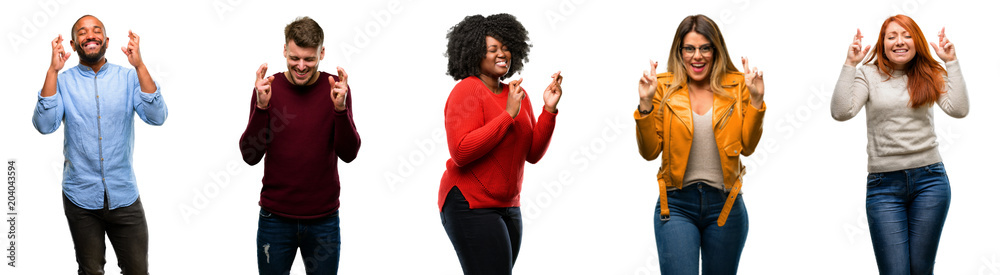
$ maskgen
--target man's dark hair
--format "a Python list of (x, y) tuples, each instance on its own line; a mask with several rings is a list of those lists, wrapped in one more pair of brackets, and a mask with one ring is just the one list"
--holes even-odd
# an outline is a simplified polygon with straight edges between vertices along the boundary
[(448, 74), (456, 80), (460, 80), (470, 76), (478, 76), (480, 72), (480, 63), (486, 55), (487, 49), (485, 42), (486, 36), (493, 37), (505, 45), (512, 55), (508, 63), (509, 67), (508, 73), (500, 78), (503, 79), (522, 70), (524, 63), (528, 62), (528, 55), (531, 46), (528, 42), (528, 32), (524, 27), (513, 15), (502, 13), (485, 17), (481, 15), (468, 16), (451, 28), (446, 36), (448, 40), (446, 56), (448, 60)]
[(286, 44), (290, 41), (294, 41), (297, 46), (305, 48), (318, 48), (322, 46), (324, 38), (324, 33), (319, 24), (309, 17), (299, 17), (295, 20), (287, 25), (284, 30)]
[[(76, 31), (77, 33), (76, 25), (83, 19), (87, 17), (93, 17), (97, 20), (97, 17), (89, 14), (82, 16), (75, 21), (71, 27), (70, 37), (71, 39), (69, 40), (75, 41), (76, 39)], [(101, 27), (102, 31), (106, 34), (106, 30), (104, 29), (103, 22), (102, 22), (98, 19), (99, 23), (100, 21), (102, 25)]]

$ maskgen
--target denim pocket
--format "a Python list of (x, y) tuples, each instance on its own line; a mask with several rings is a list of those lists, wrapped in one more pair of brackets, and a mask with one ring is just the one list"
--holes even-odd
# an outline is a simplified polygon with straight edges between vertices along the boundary
[(882, 175), (878, 173), (874, 173), (876, 174), (869, 174), (867, 177), (867, 186), (868, 188), (877, 187), (880, 183), (882, 179)]
[(937, 163), (926, 166), (925, 167), (926, 171), (930, 172), (932, 174), (938, 175), (942, 175), (946, 173), (944, 166), (942, 162)]
[(261, 209), (259, 213), (260, 217), (267, 218), (273, 217), (271, 216), (274, 215), (270, 212), (262, 208)]

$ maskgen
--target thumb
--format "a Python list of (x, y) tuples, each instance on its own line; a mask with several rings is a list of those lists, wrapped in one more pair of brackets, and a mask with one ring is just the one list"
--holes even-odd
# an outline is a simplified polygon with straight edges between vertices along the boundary
[(332, 88), (333, 88), (336, 82), (333, 77), (334, 76), (328, 76), (328, 81), (331, 87)]
[(128, 52), (126, 47), (124, 46), (122, 47), (121, 48), (122, 52), (127, 55), (128, 55)]

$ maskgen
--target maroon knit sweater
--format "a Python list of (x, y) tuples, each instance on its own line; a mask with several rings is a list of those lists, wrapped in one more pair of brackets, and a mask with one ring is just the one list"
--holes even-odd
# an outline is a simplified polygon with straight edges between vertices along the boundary
[(541, 159), (549, 144), (554, 128), (556, 114), (543, 110), (536, 123), (530, 100), (526, 95), (522, 101), (519, 113), (513, 120), (506, 111), (506, 103), (510, 87), (504, 83), (501, 94), (493, 94), (476, 76), (471, 76), (461, 81), (453, 88), (445, 107), (445, 124), (448, 146), (451, 158), (446, 162), (446, 170), (442, 177), (439, 189), (439, 210), (443, 205), (448, 192), (453, 186), (457, 186), (468, 201), (471, 208), (520, 207), (519, 198), (525, 161), (535, 163)]
[(290, 83), (282, 73), (275, 74), (271, 87), (271, 97), (268, 110), (256, 108), (256, 92), (252, 96), (249, 123), (239, 142), (244, 162), (254, 165), (264, 158), (264, 174), (259, 205), (269, 212), (289, 218), (310, 219), (329, 215), (339, 209), (340, 186), (337, 157), (346, 162), (354, 161), (360, 147), (360, 138), (353, 122), (352, 103), (350, 88), (347, 94), (345, 112), (336, 112), (330, 96), (331, 87), (327, 79), (332, 75), (320, 71), (320, 77), (314, 84), (306, 86), (296, 86)]

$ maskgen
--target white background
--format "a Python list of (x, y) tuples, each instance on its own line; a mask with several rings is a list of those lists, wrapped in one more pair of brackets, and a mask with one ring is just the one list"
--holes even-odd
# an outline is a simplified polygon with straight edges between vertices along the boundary
[[(357, 160), (341, 166), (342, 274), (460, 274), (460, 265), (440, 222), (436, 204), (438, 187), (447, 155), (443, 125), (443, 105), (455, 82), (446, 73), (446, 32), (466, 15), (511, 12), (524, 24), (534, 45), (522, 76), (537, 113), (541, 110), (541, 92), (553, 71), (562, 70), (565, 80), (557, 127), (547, 154), (539, 164), (527, 166), (521, 200), (525, 221), (522, 251), (514, 269), (517, 274), (655, 274), (657, 267), (652, 228), (658, 161), (645, 162), (637, 153), (632, 115), (637, 102), (636, 82), (650, 58), (663, 63), (676, 26), (685, 15), (703, 13), (719, 22), (733, 59), (746, 56), (765, 72), (767, 112), (764, 135), (755, 155), (744, 159), (749, 169), (743, 188), (752, 226), (740, 266), (741, 274), (877, 274), (864, 212), (866, 166), (864, 113), (847, 122), (835, 122), (829, 115), (830, 96), (856, 27), (862, 29), (865, 44), (874, 44), (883, 19), (898, 12), (912, 16), (932, 41), (943, 25), (955, 45), (973, 104), (967, 119), (953, 119), (935, 108), (938, 139), (952, 185), (952, 204), (938, 252), (936, 271), (941, 274), (1000, 274), (1000, 241), (995, 203), (1000, 192), (996, 175), (997, 95), (994, 82), (998, 74), (994, 17), (1000, 5), (995, 1), (901, 0), (893, 1), (687, 1), (683, 3), (611, 1), (350, 1), (305, 2), (216, 0), (212, 1), (88, 2), (46, 0), (6, 2), (0, 16), (3, 88), (0, 97), (3, 130), (0, 158), (18, 160), (18, 267), (2, 267), (3, 274), (69, 274), (77, 268), (61, 202), (62, 130), (42, 136), (31, 126), (30, 117), (49, 62), (50, 40), (67, 31), (82, 14), (95, 14), (105, 23), (110, 40), (109, 62), (128, 66), (120, 50), (130, 28), (142, 37), (141, 52), (169, 107), (169, 117), (161, 128), (137, 123), (134, 164), (150, 229), (150, 265), (153, 274), (255, 274), (255, 237), (262, 165), (250, 167), (241, 160), (237, 144), (247, 120), (254, 73), (261, 63), (270, 63), (271, 73), (285, 70), (282, 52), (284, 25), (305, 14), (318, 21), (326, 32), (326, 56), (319, 69), (331, 72), (342, 65), (350, 75), (356, 123), (363, 141)], [(109, 245), (107, 274), (119, 273)], [(305, 274), (298, 260), (291, 274)], [(75, 51), (66, 67), (78, 64)]]

